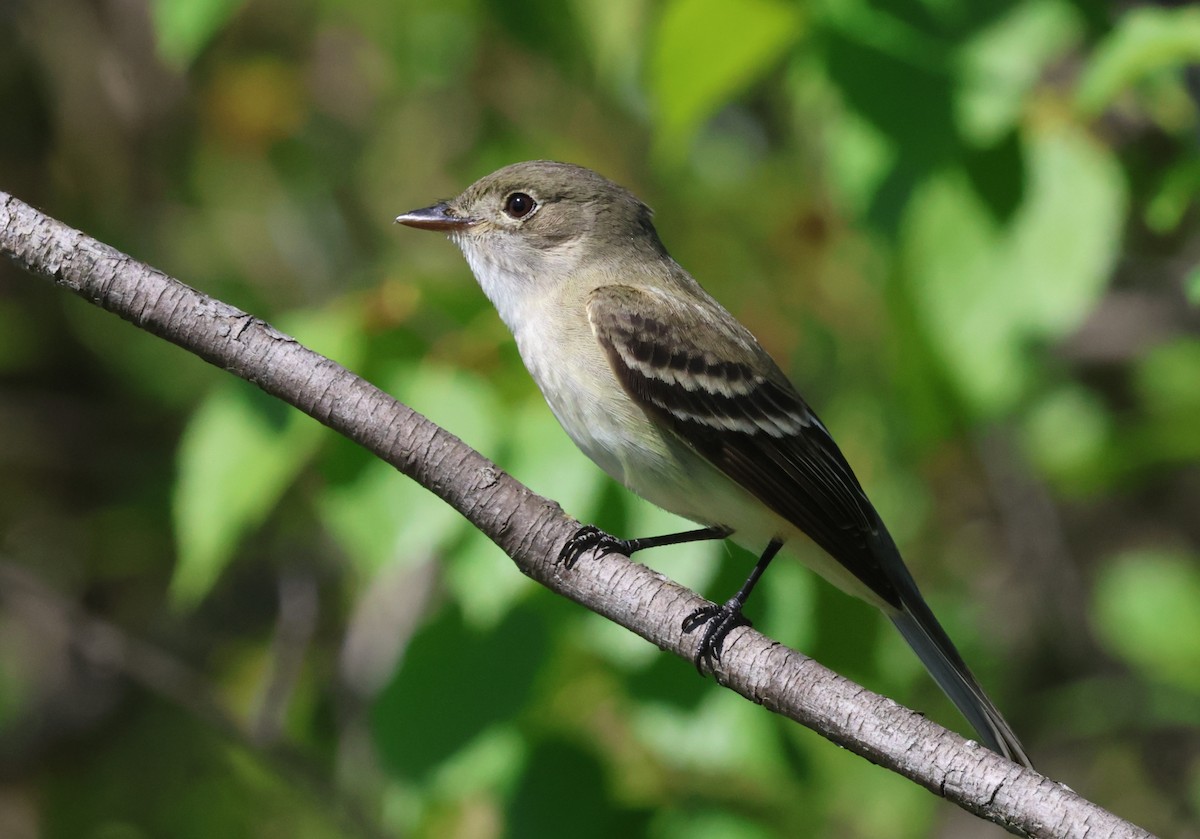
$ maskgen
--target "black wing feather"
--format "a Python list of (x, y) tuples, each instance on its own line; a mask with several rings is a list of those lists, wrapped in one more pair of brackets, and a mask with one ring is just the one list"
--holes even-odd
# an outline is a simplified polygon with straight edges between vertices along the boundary
[[(882, 525), (845, 458), (815, 414), (749, 334), (711, 300), (671, 308), (654, 292), (623, 286), (606, 286), (593, 293), (587, 306), (593, 329), (619, 381), (640, 407), (776, 513), (800, 529), (882, 599), (900, 608), (900, 593), (872, 546)], [(703, 334), (704, 346), (698, 345), (695, 335)]]

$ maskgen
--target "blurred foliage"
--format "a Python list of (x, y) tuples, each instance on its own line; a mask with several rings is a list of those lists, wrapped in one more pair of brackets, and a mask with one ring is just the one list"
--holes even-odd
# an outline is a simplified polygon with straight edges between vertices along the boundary
[[(148, 3), (13, 0), (0, 6), (0, 188), (220, 298), (249, 309), (395, 393), (580, 518), (630, 536), (665, 532), (679, 524), (616, 488), (570, 446), (523, 372), (510, 339), (449, 244), (390, 224), (395, 214), (456, 192), (498, 166), (525, 158), (569, 159), (598, 169), (648, 200), (671, 252), (763, 339), (819, 409), (894, 531), (931, 602), (1044, 771), (1161, 835), (1200, 837), (1200, 566), (1200, 206), (1200, 18), (1194, 5), (1116, 6), (1085, 0), (667, 0), (480, 1), (152, 0)], [(998, 835), (953, 807), (696, 676), (691, 667), (524, 580), (489, 542), (435, 499), (331, 432), (176, 349), (0, 265), (0, 790), (0, 834), (16, 837), (267, 836), (596, 836), (705, 837)], [(966, 727), (876, 613), (788, 564), (774, 569), (750, 607), (757, 626), (871, 687), (962, 731)], [(645, 560), (716, 599), (738, 585), (751, 559), (733, 547), (678, 546)]]

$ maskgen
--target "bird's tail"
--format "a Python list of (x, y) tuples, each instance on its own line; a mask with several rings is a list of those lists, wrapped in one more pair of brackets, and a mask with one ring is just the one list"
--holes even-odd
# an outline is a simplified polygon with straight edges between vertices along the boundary
[(1012, 729), (978, 683), (930, 612), (925, 608), (927, 620), (920, 619), (910, 610), (890, 615), (891, 620), (921, 660), (937, 683), (976, 730), (985, 745), (1013, 761), (1032, 768), (1030, 759)]
[(975, 729), (985, 745), (1013, 761), (1032, 769), (1032, 763), (1013, 730), (979, 684), (925, 602), (889, 536), (883, 531), (879, 549), (892, 552), (900, 574), (893, 577), (903, 605), (901, 610), (889, 613), (889, 617), (941, 688)]

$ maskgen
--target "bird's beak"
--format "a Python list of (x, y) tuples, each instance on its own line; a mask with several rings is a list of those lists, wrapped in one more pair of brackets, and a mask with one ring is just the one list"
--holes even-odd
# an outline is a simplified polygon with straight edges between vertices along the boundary
[(440, 202), (431, 206), (407, 212), (396, 217), (395, 222), (401, 224), (412, 227), (422, 229), (451, 232), (464, 230), (474, 224), (476, 220), (469, 217), (460, 216), (447, 202)]

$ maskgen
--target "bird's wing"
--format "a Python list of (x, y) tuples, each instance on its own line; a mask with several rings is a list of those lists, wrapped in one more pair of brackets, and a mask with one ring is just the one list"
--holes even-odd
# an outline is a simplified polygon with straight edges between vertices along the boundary
[(592, 329), (625, 391), (652, 419), (668, 429), (778, 515), (800, 529), (885, 602), (901, 607), (890, 557), (873, 549), (881, 523), (854, 475), (824, 426), (749, 332), (712, 301), (615, 284), (598, 288), (589, 297), (587, 309)]

